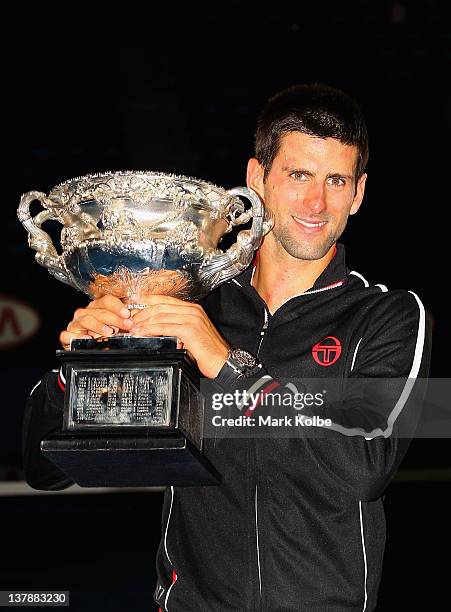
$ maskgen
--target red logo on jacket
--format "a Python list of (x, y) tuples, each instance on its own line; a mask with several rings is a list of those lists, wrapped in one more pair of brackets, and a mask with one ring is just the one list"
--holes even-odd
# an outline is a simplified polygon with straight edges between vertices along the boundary
[(336, 337), (328, 336), (316, 344), (312, 348), (312, 354), (315, 361), (322, 366), (331, 366), (338, 360), (341, 354), (342, 350), (341, 342)]

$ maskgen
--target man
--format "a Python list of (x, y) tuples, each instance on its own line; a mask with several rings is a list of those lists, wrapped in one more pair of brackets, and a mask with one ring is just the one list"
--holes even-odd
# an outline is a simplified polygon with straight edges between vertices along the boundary
[[(132, 317), (119, 300), (106, 296), (77, 311), (59, 340), (67, 348), (72, 338), (112, 334), (118, 328), (140, 335), (177, 335), (204, 375), (225, 389), (241, 378), (259, 376), (264, 372), (274, 378), (340, 378), (343, 382), (402, 378), (406, 381), (399, 393), (380, 393), (375, 400), (348, 395), (333, 413), (335, 426), (321, 434), (296, 438), (207, 439), (204, 453), (223, 476), (220, 487), (168, 488), (164, 500), (162, 538), (157, 557), (158, 582), (154, 598), (163, 610), (193, 611), (298, 610), (305, 612), (371, 611), (375, 609), (385, 542), (385, 524), (382, 496), (407, 449), (409, 440), (396, 435), (401, 416), (409, 416), (410, 381), (428, 374), (429, 340), (424, 309), (418, 296), (406, 291), (390, 291), (383, 285), (370, 285), (360, 273), (347, 270), (343, 245), (336, 245), (350, 215), (357, 213), (364, 196), (368, 150), (367, 132), (359, 106), (344, 93), (323, 85), (291, 87), (269, 100), (257, 125), (255, 157), (248, 162), (247, 184), (259, 194), (274, 219), (274, 229), (266, 236), (253, 264), (239, 276), (215, 290), (199, 306), (165, 296), (149, 296), (148, 307)], [(50, 414), (55, 414), (53, 427), (57, 428), (62, 395), (54, 373), (32, 394), (24, 430), (24, 463), (29, 483), (40, 488), (62, 488), (71, 482), (37, 455), (37, 441), (49, 432)], [(47, 413), (46, 431), (35, 415)]]

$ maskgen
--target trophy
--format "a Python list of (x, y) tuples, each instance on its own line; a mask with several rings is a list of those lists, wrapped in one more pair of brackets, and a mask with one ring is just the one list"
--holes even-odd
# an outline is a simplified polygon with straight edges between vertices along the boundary
[[(69, 180), (53, 188), (49, 194), (33, 191), (23, 194), (17, 215), (28, 232), (30, 247), (36, 251), (35, 260), (59, 280), (85, 293), (92, 299), (109, 294), (119, 297), (130, 310), (143, 308), (139, 298), (151, 294), (169, 295), (191, 301), (197, 301), (244, 270), (251, 262), (253, 254), (272, 225), (257, 194), (244, 186), (228, 190), (194, 178), (163, 173), (126, 171), (88, 175)], [(57, 356), (67, 372), (62, 430), (41, 442), (41, 452), (81, 486), (142, 486), (171, 485), (184, 486), (217, 484), (221, 477), (203, 455), (204, 399), (199, 389), (200, 374), (184, 349), (177, 348), (177, 337), (134, 337), (125, 332), (108, 337), (73, 340), (69, 351), (57, 350)], [(62, 224), (60, 254), (41, 224), (53, 219)], [(235, 227), (250, 223), (250, 228), (238, 231), (236, 243), (224, 252), (217, 247), (220, 238)], [(37, 199), (44, 209), (32, 217), (29, 206)], [(238, 196), (248, 198), (250, 206), (246, 207)]]

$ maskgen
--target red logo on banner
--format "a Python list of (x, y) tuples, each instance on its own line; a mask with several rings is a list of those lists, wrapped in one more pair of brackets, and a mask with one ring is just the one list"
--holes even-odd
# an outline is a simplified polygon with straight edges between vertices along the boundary
[(36, 332), (40, 325), (39, 317), (32, 307), (14, 297), (0, 294), (0, 350), (12, 348), (30, 339)]
[(342, 350), (341, 343), (336, 337), (328, 336), (313, 346), (312, 353), (314, 359), (320, 366), (329, 366), (334, 364), (339, 359)]

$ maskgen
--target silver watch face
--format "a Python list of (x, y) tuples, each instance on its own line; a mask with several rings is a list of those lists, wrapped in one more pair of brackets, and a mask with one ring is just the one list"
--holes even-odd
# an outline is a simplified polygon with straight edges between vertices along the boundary
[(252, 368), (256, 365), (257, 361), (255, 357), (242, 349), (235, 349), (231, 351), (229, 359), (238, 366), (242, 368)]

